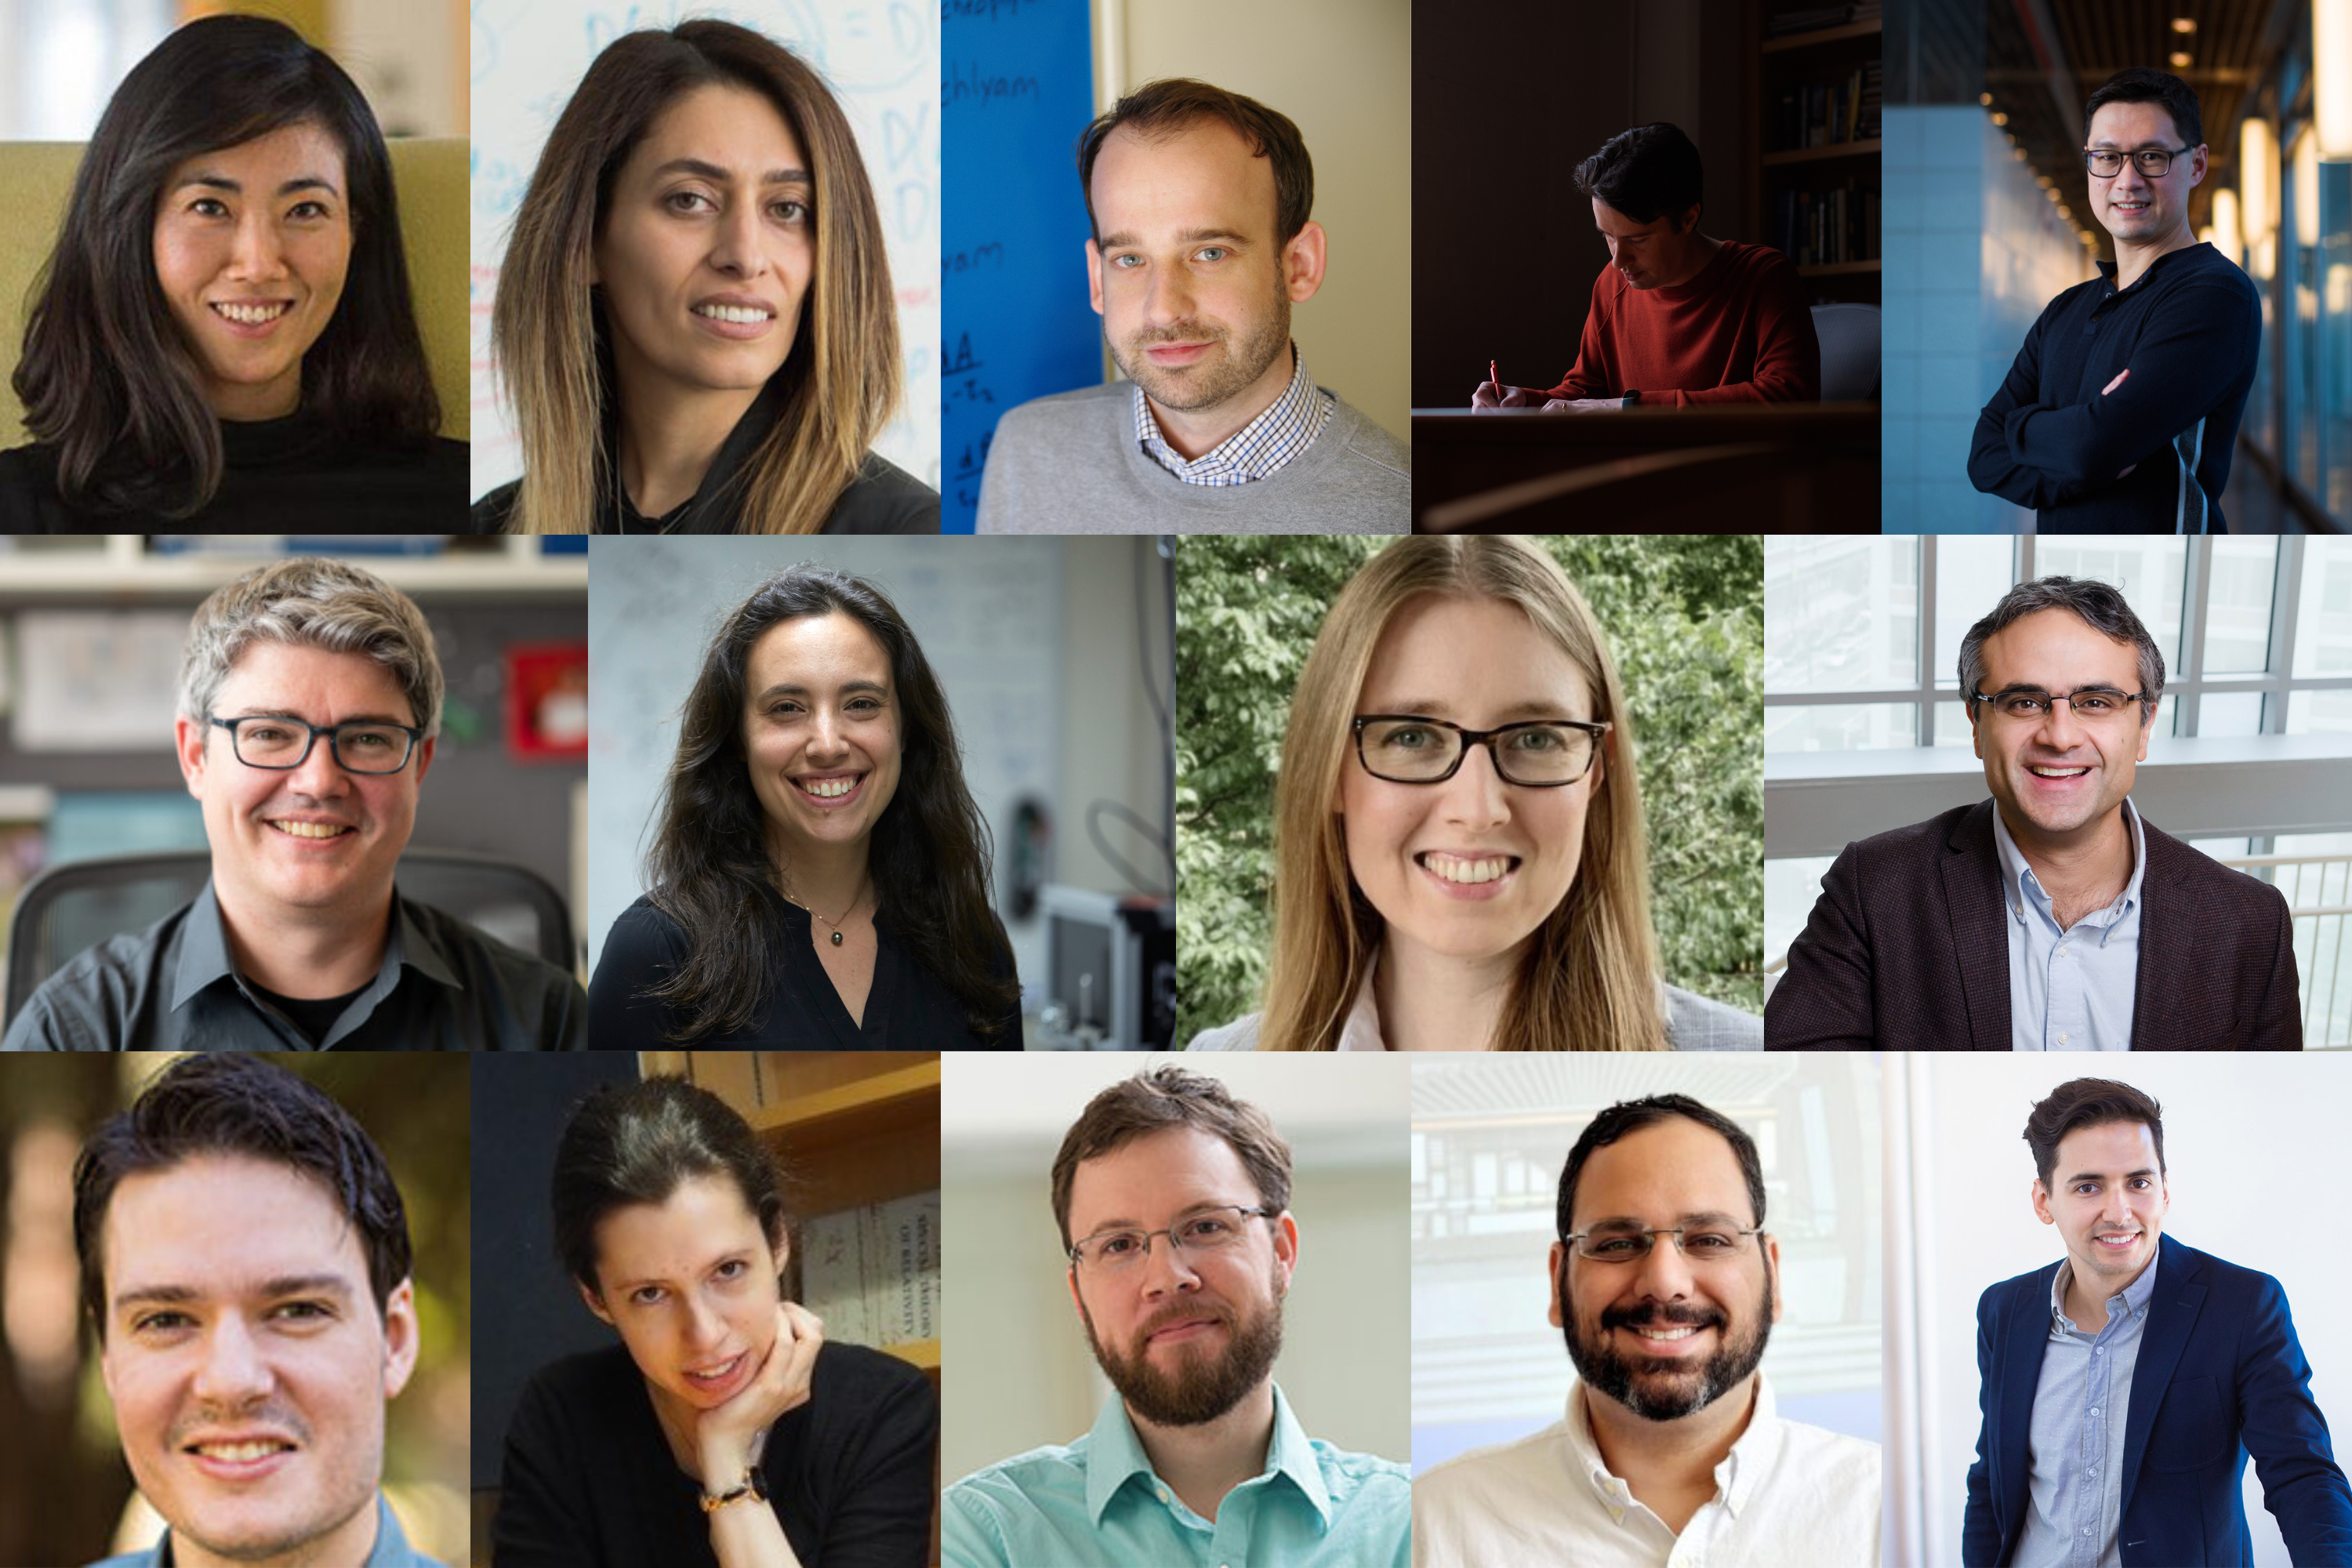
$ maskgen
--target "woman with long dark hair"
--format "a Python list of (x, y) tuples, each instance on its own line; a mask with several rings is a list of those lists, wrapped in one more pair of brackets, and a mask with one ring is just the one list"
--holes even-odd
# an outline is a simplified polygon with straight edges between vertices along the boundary
[(902, 616), (876, 586), (856, 577), (804, 563), (775, 574), (730, 615), (711, 643), (684, 708), (646, 866), (647, 891), (614, 923), (591, 986), (591, 1037), (597, 1048), (731, 1047), (807, 1048), (1021, 1048), (1018, 990), (1009, 942), (990, 902), (990, 836), (964, 783), (953, 721), (939, 681)]
[(436, 437), (441, 415), (415, 323), (388, 153), (367, 102), (340, 66), (281, 22), (222, 15), (183, 26), (131, 71), (112, 98), (86, 152), (31, 311), (13, 382), (35, 443), (0, 455), (0, 531), (134, 531), (151, 522), (234, 533), (446, 530), (464, 505), (468, 462), (464, 444)]
[(939, 532), (938, 493), (868, 449), (901, 397), (898, 312), (880, 220), (851, 126), (820, 75), (792, 52), (756, 31), (726, 22), (700, 20), (625, 35), (597, 56), (550, 133), (517, 215), (501, 266), (491, 325), (496, 368), (515, 414), (526, 473), (476, 505), (478, 530), (519, 532)]
[(677, 1078), (657, 1078), (595, 1091), (575, 1111), (559, 1143), (551, 1191), (556, 1256), (590, 1311), (618, 1332), (620, 1346), (556, 1361), (533, 1376), (509, 1424), (494, 1541), (499, 1568), (631, 1568), (703, 1562), (727, 1568), (919, 1568), (929, 1559), (939, 1417), (937, 1398), (921, 1372), (883, 1352), (825, 1341), (822, 1321), (782, 1295), (791, 1228), (775, 1164), (760, 1139), (727, 1102)]

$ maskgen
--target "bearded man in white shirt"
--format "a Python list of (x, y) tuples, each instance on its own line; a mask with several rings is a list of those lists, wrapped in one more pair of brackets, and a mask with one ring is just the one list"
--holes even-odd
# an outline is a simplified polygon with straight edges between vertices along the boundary
[(1665, 1094), (1619, 1103), (1601, 1112), (1581, 1133), (1560, 1176), (1549, 1321), (1562, 1329), (1577, 1374), (1562, 1421), (1520, 1442), (1475, 1451), (1429, 1470), (1413, 1482), (1414, 1568), (1517, 1568), (1532, 1562), (1575, 1562), (1581, 1568), (1661, 1568), (1670, 1563), (1737, 1563), (1743, 1568), (1873, 1568), (1879, 1563), (1880, 1458), (1877, 1445), (1780, 1418), (1759, 1363), (1780, 1308), (1778, 1242), (1764, 1229), (1766, 1194), (1756, 1143), (1737, 1123), (1687, 1096)]

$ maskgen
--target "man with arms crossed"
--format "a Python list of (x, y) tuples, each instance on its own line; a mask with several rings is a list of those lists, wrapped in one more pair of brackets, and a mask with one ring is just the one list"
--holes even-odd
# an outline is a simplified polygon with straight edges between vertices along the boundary
[(1704, 174), (1698, 150), (1676, 126), (1662, 122), (1632, 129), (1612, 139), (1575, 171), (1576, 187), (1591, 200), (1595, 225), (1610, 247), (1611, 263), (1596, 279), (1577, 362), (1559, 386), (1544, 391), (1484, 383), (1473, 393), (1473, 408), (1536, 408), (1549, 412), (1600, 413), (1627, 406), (1676, 406), (1765, 402), (1819, 402), (1821, 375), (1819, 342), (1796, 268), (1778, 249), (1710, 238), (1698, 231)]
[(2037, 320), (2001, 388), (1979, 416), (1968, 469), (1976, 489), (2036, 510), (2038, 532), (2226, 532), (2220, 507), (2240, 420), (2254, 377), (2262, 321), (2258, 294), (2242, 269), (2210, 246), (2196, 241), (2189, 226), (2189, 195), (2209, 167), (2198, 100), (2185, 82), (2165, 72), (2136, 68), (2116, 75), (2089, 99), (2086, 161), (2091, 211), (2115, 239), (2116, 262), (2099, 262), (2100, 277), (2061, 293)]
[(99, 1334), (101, 1371), (127, 1463), (142, 1494), (170, 1528), (152, 1549), (108, 1560), (107, 1568), (439, 1568), (410, 1548), (381, 1495), (385, 1407), (415, 1370), (419, 1339), (404, 1208), (378, 1148), (348, 1112), (303, 1079), (251, 1055), (222, 1054), (179, 1059), (87, 1142), (74, 1171), (74, 1225), (85, 1302)]
[(1282, 1564), (1286, 1568), (1404, 1568), (1411, 1530), (1411, 1489), (1404, 1466), (1309, 1439), (1270, 1375), (1282, 1342), (1282, 1304), (1297, 1263), (1298, 1226), (1289, 1212), (1290, 1151), (1264, 1114), (1214, 1079), (1165, 1065), (1098, 1093), (1069, 1131), (1053, 1166), (1053, 1207), (1070, 1260), (1066, 1281), (1094, 1356), (1116, 1391), (1087, 1436), (1006, 1459), (958, 1481), (944, 1493), (943, 1552), (947, 1568), (1131, 1568), (1135, 1564)]
[(394, 875), (414, 825), (418, 792), (435, 756), (444, 685), (430, 628), (415, 602), (362, 569), (332, 560), (299, 557), (255, 570), (215, 593), (195, 613), (182, 668), (175, 747), (189, 792), (202, 803), (213, 876), (196, 900), (152, 927), (97, 944), (68, 963), (30, 997), (5, 1035), (7, 1050), (517, 1050), (582, 1047), (586, 1000), (572, 975), (396, 892)]
[(2059, 1230), (2064, 1258), (1986, 1289), (1978, 1307), (1981, 1421), (1977, 1460), (1969, 1470), (1961, 1560), (1971, 1568), (2165, 1568), (2173, 1564), (2243, 1565), (2254, 1561), (2242, 1500), (2242, 1472), (2249, 1452), (2294, 1564), (2352, 1564), (2352, 1490), (2332, 1457), (2326, 1422), (2308, 1392), (2310, 1375), (2279, 1282), (2162, 1236), (2168, 1200), (2159, 1105), (2126, 1083), (2085, 1078), (2062, 1084), (2030, 1114), (2023, 1134), (2037, 1163), (2031, 1196), (2036, 1217)]
[(1410, 464), (1407, 451), (1359, 411), (1316, 385), (1290, 333), (1291, 309), (1314, 296), (1325, 278), (1325, 231), (1311, 219), (1313, 168), (1297, 125), (1264, 104), (1200, 81), (1168, 79), (1143, 86), (1094, 122), (1080, 140), (1077, 165), (1094, 233), (1086, 248), (1092, 300), (1114, 360), (1129, 381), (1044, 397), (1007, 413), (989, 450), (976, 526), (981, 532), (1404, 532), (1410, 524)]
[(1992, 799), (1849, 845), (1822, 879), (1822, 891), (1765, 1007), (1767, 1049), (1885, 1047), (1991, 1050), (2300, 1049), (2302, 1038), (2291, 915), (2278, 889), (2231, 869), (2146, 823), (2127, 797), (2157, 720), (2165, 676), (2162, 654), (2121, 594), (2103, 583), (2056, 576), (2017, 584), (1962, 640), (1958, 678)]

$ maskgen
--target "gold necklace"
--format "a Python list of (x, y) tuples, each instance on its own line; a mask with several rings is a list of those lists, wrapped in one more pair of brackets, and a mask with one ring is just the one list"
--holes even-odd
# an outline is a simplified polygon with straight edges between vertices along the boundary
[(788, 887), (784, 894), (788, 901), (800, 908), (815, 919), (833, 928), (829, 935), (830, 943), (837, 948), (844, 944), (844, 935), (839, 927), (841, 921), (848, 918), (863, 900), (866, 889), (862, 883), (851, 904), (838, 920), (829, 920), (794, 896)]

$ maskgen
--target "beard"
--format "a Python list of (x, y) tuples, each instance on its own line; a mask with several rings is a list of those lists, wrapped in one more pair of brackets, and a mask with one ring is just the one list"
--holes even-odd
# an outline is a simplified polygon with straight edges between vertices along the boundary
[[(1603, 1309), (1591, 1341), (1585, 1340), (1572, 1313), (1563, 1331), (1570, 1357), (1581, 1381), (1645, 1419), (1661, 1422), (1678, 1419), (1696, 1412), (1745, 1383), (1760, 1363), (1770, 1332), (1772, 1281), (1769, 1260), (1766, 1261), (1762, 1289), (1755, 1302), (1750, 1330), (1743, 1335), (1727, 1327), (1727, 1315), (1717, 1307), (1648, 1302)], [(1611, 1336), (1613, 1330), (1627, 1326), (1716, 1328), (1719, 1332), (1719, 1348), (1704, 1361), (1693, 1364), (1638, 1354), (1629, 1357), (1620, 1352)], [(1570, 1301), (1565, 1277), (1568, 1258), (1561, 1259), (1560, 1300)]]
[[(1137, 330), (1123, 342), (1109, 343), (1115, 363), (1161, 408), (1186, 413), (1213, 408), (1240, 394), (1258, 380), (1290, 344), (1290, 302), (1277, 276), (1272, 311), (1238, 342), (1228, 329), (1181, 322), (1166, 328)], [(1191, 366), (1163, 369), (1151, 363), (1146, 352), (1150, 346), (1177, 342), (1209, 342), (1223, 351)]]
[[(1181, 1303), (1148, 1321), (1137, 1332), (1138, 1351), (1130, 1356), (1105, 1345), (1082, 1301), (1081, 1311), (1090, 1348), (1106, 1376), (1135, 1415), (1158, 1426), (1192, 1426), (1213, 1421), (1229, 1412), (1266, 1378), (1282, 1345), (1281, 1299), (1276, 1294), (1265, 1307), (1241, 1317), (1232, 1307), (1204, 1303)], [(1190, 1345), (1180, 1347), (1172, 1370), (1153, 1364), (1143, 1343), (1150, 1335), (1176, 1322), (1208, 1319), (1224, 1325), (1227, 1345), (1221, 1353)]]

